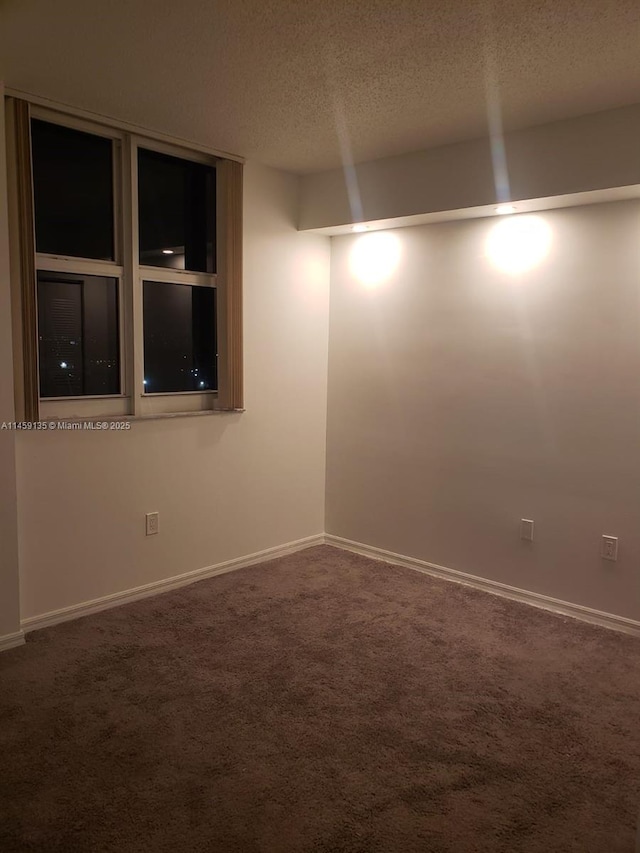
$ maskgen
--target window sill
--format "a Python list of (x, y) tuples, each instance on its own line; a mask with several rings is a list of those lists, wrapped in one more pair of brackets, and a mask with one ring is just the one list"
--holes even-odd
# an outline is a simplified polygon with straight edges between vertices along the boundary
[(211, 416), (241, 414), (247, 410), (242, 408), (240, 409), (210, 410), (204, 410), (188, 412), (180, 412), (170, 413), (166, 412), (141, 415), (120, 415), (100, 417), (99, 416), (77, 417), (56, 417), (43, 422), (51, 424), (84, 423), (91, 424), (114, 423), (132, 423), (148, 421), (181, 418), (207, 417)]

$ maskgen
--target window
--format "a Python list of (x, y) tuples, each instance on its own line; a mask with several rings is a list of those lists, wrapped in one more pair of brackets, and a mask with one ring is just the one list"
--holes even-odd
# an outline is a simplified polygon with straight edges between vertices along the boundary
[(188, 285), (145, 281), (143, 285), (144, 315), (144, 384), (146, 393), (188, 392), (205, 390), (210, 391), (217, 389), (217, 358), (215, 328), (215, 289)]
[(215, 242), (215, 213), (216, 173), (213, 167), (180, 159), (140, 147), (138, 156), (139, 264), (210, 273), (216, 273)]
[(144, 416), (242, 408), (241, 313), (241, 165), (236, 162), (61, 114), (9, 97), (7, 107), (12, 274), (16, 311), (17, 408), (21, 420), (46, 420), (50, 418)]
[(111, 139), (68, 128), (58, 124), (32, 119), (31, 124), (31, 139), (35, 217), (36, 251), (39, 253), (88, 258), (115, 261), (114, 232), (114, 214), (113, 143)]
[(40, 398), (120, 395), (121, 387), (118, 318), (118, 283), (116, 278), (50, 272), (37, 270), (37, 292)]

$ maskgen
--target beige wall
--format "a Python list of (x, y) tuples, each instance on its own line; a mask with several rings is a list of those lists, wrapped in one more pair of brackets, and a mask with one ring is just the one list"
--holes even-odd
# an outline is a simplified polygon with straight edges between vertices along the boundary
[[(396, 230), (402, 253), (396, 274), (376, 288), (365, 288), (350, 271), (350, 254), (359, 236), (333, 238), (327, 457), (327, 529), (329, 533), (522, 588), (640, 620), (640, 203), (633, 201), (541, 213), (554, 233), (551, 254), (537, 269), (514, 279), (495, 270), (484, 256), (484, 242), (496, 218)], [(619, 562), (602, 562), (599, 552), (601, 534), (620, 536)], [(536, 520), (536, 540), (531, 546), (519, 540), (518, 524), (522, 516)]]
[[(15, 450), (15, 433), (0, 429), (0, 638), (18, 632), (19, 627), (18, 537), (17, 532)], [(12, 356), (11, 316), (7, 222), (5, 154), (4, 108), (0, 112), (0, 423), (14, 421)], [(0, 82), (0, 104), (4, 99), (4, 87)]]
[[(640, 104), (560, 121), (506, 134), (504, 138), (509, 178), (509, 195), (512, 200), (536, 199), (640, 184), (640, 161), (637, 142), (640, 137), (640, 108)], [(479, 139), (360, 164), (355, 167), (355, 178), (364, 220), (376, 220), (457, 210), (492, 204), (505, 198), (497, 196), (489, 139)], [(344, 225), (360, 219), (350, 207), (344, 173), (339, 169), (304, 176), (301, 181), (300, 228), (307, 229)]]
[[(245, 413), (133, 423), (130, 433), (91, 432), (20, 434), (17, 445), (23, 619), (320, 533), (324, 530), (324, 491), (328, 315), (329, 239), (296, 232), (297, 179), (251, 163), (245, 169)], [(144, 537), (144, 513), (160, 511), (160, 535)]]

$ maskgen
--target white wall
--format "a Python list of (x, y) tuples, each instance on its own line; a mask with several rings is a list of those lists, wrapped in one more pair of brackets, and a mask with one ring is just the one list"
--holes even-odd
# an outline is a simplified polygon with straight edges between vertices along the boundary
[[(244, 296), (245, 304), (245, 413), (134, 423), (129, 433), (63, 432), (18, 435), (17, 449), (22, 615), (23, 619), (231, 559), (324, 531), (324, 498), (329, 266), (329, 239), (296, 232), (297, 178), (250, 163), (245, 168)], [(144, 513), (160, 511), (160, 535), (144, 536)]]
[[(19, 631), (19, 590), (15, 450), (15, 432), (0, 429), (0, 639)], [(4, 108), (0, 112), (0, 423), (14, 421), (14, 407), (12, 361), (12, 341), (6, 192)], [(4, 103), (4, 87), (0, 81), (0, 103)]]
[[(640, 159), (637, 154), (640, 135), (640, 108), (638, 104), (512, 132), (504, 136), (509, 182), (509, 195), (512, 200), (536, 199), (640, 184)], [(490, 141), (484, 138), (359, 164), (354, 171), (357, 193), (362, 206), (362, 218), (369, 221), (478, 207), (505, 200), (497, 194)], [(351, 209), (343, 169), (303, 176), (301, 185), (300, 228), (307, 229), (338, 226), (357, 221), (360, 217)]]
[[(633, 201), (541, 213), (553, 231), (551, 255), (535, 270), (514, 279), (494, 269), (484, 255), (485, 240), (496, 219), (397, 229), (402, 254), (396, 273), (376, 288), (363, 287), (349, 267), (355, 241), (378, 235), (333, 237), (327, 459), (327, 532), (356, 541), (629, 618), (640, 619), (640, 202)], [(601, 534), (620, 536), (619, 562), (602, 562), (599, 552)], [(536, 540), (531, 546), (519, 540), (518, 523), (522, 516), (536, 520)]]

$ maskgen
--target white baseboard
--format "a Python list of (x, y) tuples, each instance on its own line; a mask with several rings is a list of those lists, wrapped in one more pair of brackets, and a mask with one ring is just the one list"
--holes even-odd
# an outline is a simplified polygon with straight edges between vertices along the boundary
[(24, 630), (19, 631), (11, 634), (0, 636), (0, 652), (4, 651), (23, 645), (25, 642)]
[(479, 577), (438, 565), (332, 535), (326, 533), (325, 540), (326, 544), (384, 562), (409, 568), (430, 575), (476, 588), (490, 593), (521, 602), (556, 613), (629, 634), (640, 636), (640, 622), (624, 617), (600, 611), (540, 594)]
[[(323, 533), (264, 550), (180, 575), (147, 584), (133, 589), (120, 592), (22, 620), (20, 635), (24, 643), (24, 632), (29, 632), (88, 615), (185, 586), (203, 579), (212, 577), (264, 562), (317, 545), (324, 544), (325, 540)], [(0, 649), (2, 649), (2, 638), (0, 638)]]
[(0, 638), (0, 651), (21, 645), (25, 642), (24, 633), (57, 624), (165, 592), (205, 579), (264, 562), (317, 545), (326, 544), (380, 561), (409, 568), (433, 576), (465, 585), (566, 616), (640, 637), (640, 622), (504, 584), (396, 553), (329, 534), (319, 534), (173, 577), (26, 619), (21, 622), (22, 631)]

